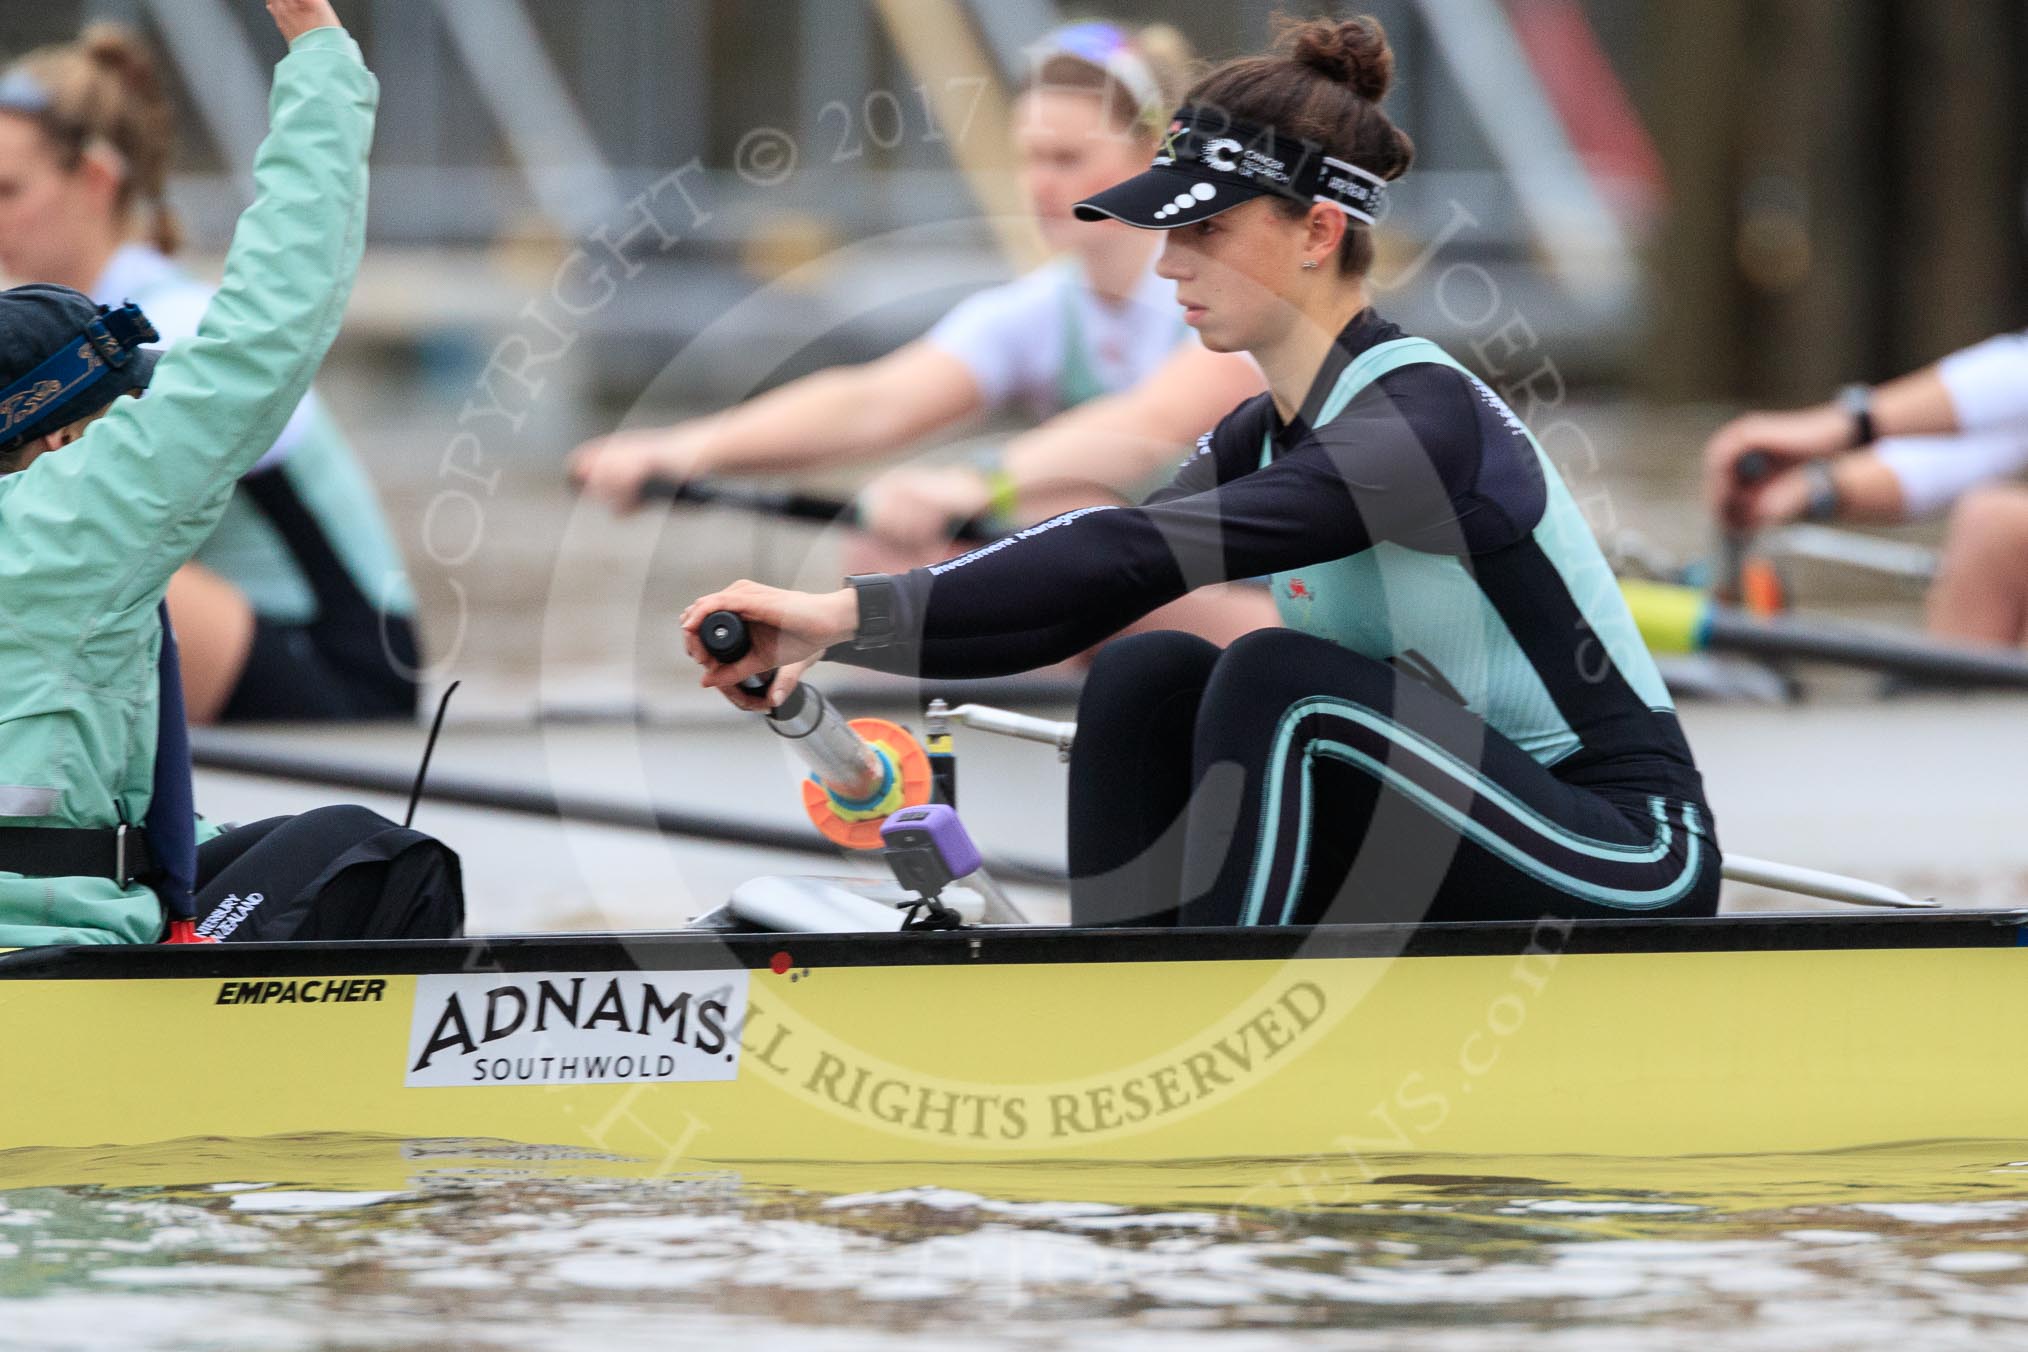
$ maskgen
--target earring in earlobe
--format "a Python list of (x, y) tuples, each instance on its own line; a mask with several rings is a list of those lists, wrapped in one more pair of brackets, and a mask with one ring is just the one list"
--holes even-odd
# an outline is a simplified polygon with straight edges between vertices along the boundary
[(1313, 259), (1306, 259), (1301, 263), (1301, 268), (1306, 271), (1318, 269), (1319, 265), (1318, 261)]

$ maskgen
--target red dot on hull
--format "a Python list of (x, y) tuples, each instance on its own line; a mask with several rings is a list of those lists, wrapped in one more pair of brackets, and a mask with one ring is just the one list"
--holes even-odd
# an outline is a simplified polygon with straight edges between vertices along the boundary
[(778, 975), (787, 973), (793, 965), (791, 955), (784, 950), (773, 955), (770, 965), (772, 972)]

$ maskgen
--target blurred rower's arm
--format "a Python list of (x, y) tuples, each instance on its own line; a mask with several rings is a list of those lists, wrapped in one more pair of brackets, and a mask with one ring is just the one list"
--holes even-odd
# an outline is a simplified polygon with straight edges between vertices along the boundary
[(1909, 517), (1907, 487), (1900, 469), (1876, 451), (1853, 452), (1829, 461), (1818, 461), (1808, 468), (1788, 466), (1767, 480), (1742, 491), (1750, 494), (1751, 510), (1744, 523), (1756, 529), (1769, 529), (1811, 517), (1812, 499), (1818, 490), (1812, 472), (1827, 474), (1834, 498), (1829, 514), (1841, 522), (1883, 524), (1902, 522)]
[(1831, 464), (1832, 481), (1837, 495), (1838, 519), (1854, 523), (1885, 524), (1903, 522), (1908, 516), (1906, 497), (1900, 475), (1878, 453), (1862, 452), (1844, 457)]
[[(2028, 426), (1988, 431), (1914, 437), (1891, 437), (1876, 443), (1869, 455), (1849, 457), (1855, 464), (1875, 459), (1895, 478), (1903, 510), (1901, 520), (1939, 515), (1970, 491), (1985, 484), (2014, 477), (2028, 469)], [(1841, 502), (1846, 493), (1843, 462), (1839, 464)]]
[(971, 370), (957, 357), (925, 341), (916, 341), (875, 362), (814, 372), (725, 412), (659, 429), (623, 431), (583, 443), (570, 456), (570, 474), (583, 490), (622, 513), (638, 507), (645, 482), (656, 477), (684, 481), (710, 474), (772, 474), (878, 458), (983, 411), (986, 402)]
[(1949, 355), (1936, 364), (1882, 384), (1872, 392), (1871, 413), (1876, 435), (1880, 438), (1973, 432), (2014, 427), (2028, 421), (2028, 335), (2013, 333), (2000, 335)]
[(1884, 383), (1872, 391), (1871, 414), (1876, 437), (1914, 436), (1957, 432), (1965, 429), (1950, 390), (1943, 377), (1941, 367), (1929, 367)]
[(1063, 414), (1007, 444), (1001, 466), (1026, 515), (1047, 515), (1056, 508), (1047, 498), (1052, 488), (1097, 484), (1124, 494), (1173, 463), (1180, 454), (1240, 403), (1265, 389), (1265, 380), (1250, 356), (1212, 352), (1192, 341), (1148, 377), (1127, 391), (1098, 399)]
[(1883, 436), (1932, 430), (1976, 432), (2018, 428), (2028, 421), (2028, 333), (2001, 334), (1947, 356), (1933, 368), (1909, 378), (1877, 392), (1876, 401), (1886, 396), (1885, 423), (1878, 408), (1875, 417)]
[(984, 402), (972, 374), (958, 358), (927, 342), (917, 341), (873, 362), (812, 373), (709, 420), (699, 473), (753, 473), (787, 471), (882, 457), (981, 411)]

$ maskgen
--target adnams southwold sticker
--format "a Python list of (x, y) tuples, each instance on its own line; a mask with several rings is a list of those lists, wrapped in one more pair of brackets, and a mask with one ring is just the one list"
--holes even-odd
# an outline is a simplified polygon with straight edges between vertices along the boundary
[(406, 1086), (481, 1086), (727, 1080), (737, 1077), (740, 1051), (737, 1034), (745, 1018), (749, 974), (744, 969), (686, 972), (508, 973), (435, 974), (418, 976), (405, 1076)]

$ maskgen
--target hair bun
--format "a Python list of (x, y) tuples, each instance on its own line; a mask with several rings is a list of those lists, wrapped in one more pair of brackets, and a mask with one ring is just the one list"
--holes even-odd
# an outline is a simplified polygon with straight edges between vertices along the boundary
[(1348, 86), (1357, 95), (1376, 104), (1383, 99), (1393, 84), (1394, 56), (1381, 23), (1369, 15), (1342, 21), (1312, 20), (1295, 25), (1285, 36), (1291, 59), (1334, 81)]
[(151, 101), (161, 98), (161, 83), (154, 53), (136, 31), (124, 25), (110, 22), (98, 22), (88, 26), (79, 37), (79, 45), (90, 60), (116, 77), (134, 94)]

